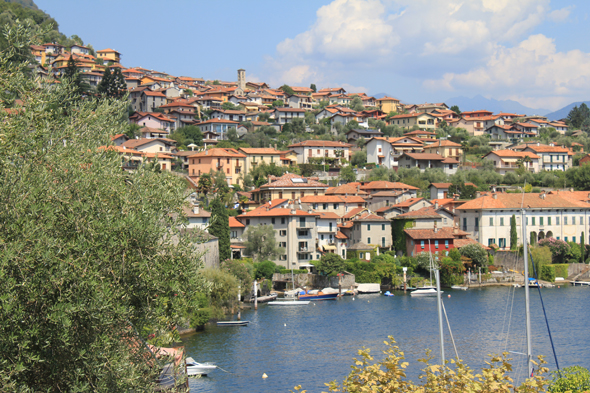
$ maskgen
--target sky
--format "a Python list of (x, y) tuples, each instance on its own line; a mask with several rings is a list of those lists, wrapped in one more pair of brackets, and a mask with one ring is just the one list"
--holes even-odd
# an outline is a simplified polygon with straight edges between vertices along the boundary
[(237, 69), (245, 68), (247, 81), (264, 81), (276, 88), (286, 83), (292, 86), (343, 87), (349, 92), (364, 92), (370, 95), (386, 93), (407, 103), (442, 102), (451, 97), (481, 95), (487, 98), (514, 100), (532, 108), (558, 109), (575, 101), (590, 100), (590, 1), (580, 0), (310, 0), (287, 1), (267, 0), (236, 1), (166, 0), (35, 0), (36, 5), (57, 20), (61, 32), (68, 36), (75, 34), (96, 49), (112, 48), (122, 53), (122, 65), (129, 67), (139, 66), (176, 75), (233, 81), (237, 80)]

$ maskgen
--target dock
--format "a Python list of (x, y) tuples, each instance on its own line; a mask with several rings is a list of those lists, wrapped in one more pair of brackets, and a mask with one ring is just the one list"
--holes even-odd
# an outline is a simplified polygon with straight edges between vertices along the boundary
[(590, 286), (590, 282), (584, 281), (570, 281), (571, 285), (576, 286)]
[[(266, 296), (261, 296), (257, 298), (258, 303), (266, 303), (274, 300), (278, 297), (275, 295), (270, 295)], [(247, 301), (250, 303), (254, 303), (254, 296)]]

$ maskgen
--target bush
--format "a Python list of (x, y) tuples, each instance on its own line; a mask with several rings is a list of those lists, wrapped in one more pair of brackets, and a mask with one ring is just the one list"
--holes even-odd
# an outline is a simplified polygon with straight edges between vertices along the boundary
[(553, 379), (549, 387), (549, 392), (554, 393), (577, 392), (582, 392), (590, 390), (590, 372), (586, 368), (579, 366), (572, 366), (561, 369), (561, 375), (556, 371), (553, 372)]
[(552, 265), (543, 265), (545, 266), (540, 266), (539, 279), (542, 280), (552, 282), (556, 281), (555, 280), (555, 267)]
[(294, 274), (307, 274), (308, 272), (308, 270), (304, 269), (292, 269), (294, 270), (288, 269), (281, 269), (280, 272), (280, 274), (291, 274), (291, 272)]
[(553, 266), (555, 270), (555, 277), (560, 277), (567, 278), (569, 274), (568, 273), (568, 264), (554, 264)]
[(566, 262), (567, 258), (571, 251), (571, 248), (569, 244), (562, 240), (558, 240), (554, 238), (547, 238), (542, 240), (537, 244), (540, 246), (546, 246), (550, 248), (552, 256), (552, 263), (562, 263)]
[(440, 267), (440, 277), (441, 285), (444, 286), (450, 287), (458, 284), (462, 284), (464, 280), (463, 273), (465, 269), (461, 261), (456, 261), (448, 257), (446, 257), (441, 260)]
[(231, 313), (234, 309), (238, 293), (239, 280), (232, 274), (224, 270), (218, 269), (207, 268), (202, 270), (202, 274), (207, 281), (211, 283), (211, 291), (209, 294), (209, 302), (211, 309), (211, 317), (215, 319), (222, 319), (226, 313)]
[(265, 261), (258, 263), (254, 263), (255, 277), (257, 279), (264, 278), (268, 279), (272, 279), (272, 275), (276, 272), (277, 265), (274, 262), (270, 261)]

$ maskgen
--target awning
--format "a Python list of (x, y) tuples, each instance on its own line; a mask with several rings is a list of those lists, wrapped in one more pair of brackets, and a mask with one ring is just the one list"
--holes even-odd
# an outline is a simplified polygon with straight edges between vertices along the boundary
[(245, 246), (235, 245), (230, 245), (230, 248), (239, 249), (243, 249), (247, 248)]
[(299, 267), (314, 267), (314, 265), (310, 264), (299, 264)]
[(510, 163), (514, 163), (518, 161), (518, 159), (512, 159), (502, 158), (501, 160), (504, 162)]
[(330, 245), (325, 245), (323, 246), (324, 250), (336, 250), (336, 246)]

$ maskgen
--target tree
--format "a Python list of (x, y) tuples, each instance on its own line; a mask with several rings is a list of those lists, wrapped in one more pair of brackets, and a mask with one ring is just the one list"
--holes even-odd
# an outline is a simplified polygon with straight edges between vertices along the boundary
[(227, 133), (227, 137), (230, 142), (233, 143), (237, 143), (239, 140), (239, 136), (235, 127), (230, 127)]
[(239, 106), (234, 105), (232, 102), (227, 101), (222, 103), (222, 107), (220, 107), (224, 110), (234, 110), (241, 111), (241, 107)]
[(472, 243), (460, 248), (461, 255), (471, 259), (472, 263), (476, 266), (486, 270), (487, 267), (488, 259), (488, 255), (485, 249), (479, 244)]
[(284, 84), (278, 89), (281, 90), (287, 95), (290, 96), (295, 94), (295, 93), (291, 87), (286, 84)]
[(315, 94), (317, 91), (316, 85), (312, 83), (310, 86), (310, 88)]
[(118, 98), (120, 99), (126, 96), (127, 92), (127, 85), (124, 77), (121, 71), (121, 69), (117, 67), (112, 75), (110, 90), (110, 97), (114, 98)]
[(515, 250), (517, 249), (517, 245), (518, 239), (516, 225), (516, 218), (514, 214), (513, 214), (510, 221), (510, 227), (511, 225), (510, 232), (510, 248), (511, 250)]
[(356, 174), (352, 166), (348, 165), (349, 166), (342, 167), (340, 171), (340, 179), (346, 183), (356, 182)]
[(580, 244), (581, 252), (581, 256), (580, 263), (585, 263), (585, 236), (583, 231), (581, 234)]
[(77, 63), (73, 56), (71, 54), (67, 64), (67, 67), (64, 73), (64, 77), (71, 81), (75, 88), (75, 93), (78, 97), (82, 96), (90, 90), (90, 86), (83, 80), (80, 74), (76, 63)]
[(462, 113), (457, 105), (453, 105), (450, 109), (450, 110), (455, 112), (457, 115), (461, 115), (461, 113)]
[(206, 196), (211, 190), (213, 186), (211, 175), (208, 173), (204, 173), (199, 177), (198, 184), (198, 191)]
[(244, 244), (246, 248), (245, 251), (246, 255), (251, 255), (255, 261), (262, 261), (270, 259), (274, 259), (284, 252), (284, 249), (279, 247), (276, 241), (276, 232), (272, 225), (258, 225), (256, 226), (249, 226), (244, 234), (245, 240)]
[(220, 260), (223, 261), (231, 258), (230, 237), (229, 218), (227, 210), (218, 196), (211, 202), (211, 217), (208, 232), (212, 235), (218, 237), (219, 247), (219, 252)]
[(346, 266), (345, 262), (338, 254), (332, 253), (327, 253), (321, 257), (320, 262), (315, 268), (326, 275), (334, 275), (339, 273), (344, 270)]
[[(148, 334), (156, 333), (161, 341), (179, 339), (170, 328), (181, 323), (197, 301), (197, 294), (208, 291), (201, 273), (201, 262), (194, 254), (193, 238), (180, 232), (186, 186), (177, 176), (149, 172), (140, 167), (134, 173), (121, 171), (121, 155), (113, 149), (105, 149), (112, 135), (125, 133), (126, 122), (120, 120), (126, 115), (128, 103), (123, 100), (78, 100), (73, 82), (65, 80), (58, 84), (40, 84), (27, 76), (29, 62), (7, 63), (11, 48), (30, 48), (32, 31), (18, 26), (5, 34), (9, 50), (0, 53), (0, 82), (3, 91), (18, 92), (27, 110), (4, 115), (0, 124), (0, 187), (4, 190), (0, 195), (0, 287), (3, 302), (0, 311), (0, 362), (2, 370), (2, 391), (126, 391), (152, 391), (159, 371), (139, 339), (148, 340)], [(71, 102), (71, 111), (61, 111), (64, 102)]]
[(363, 105), (362, 100), (359, 96), (355, 96), (351, 101), (350, 105), (348, 106), (352, 109), (358, 112), (362, 111), (366, 108)]
[(282, 100), (276, 100), (271, 103), (272, 108), (280, 108), (284, 107), (284, 101)]
[(100, 95), (104, 97), (112, 97), (111, 92), (111, 87), (113, 83), (113, 75), (111, 74), (110, 67), (106, 66), (101, 80), (97, 87), (97, 90)]
[(365, 149), (358, 151), (354, 152), (351, 158), (351, 165), (353, 165), (359, 167), (363, 167), (367, 162), (367, 151)]
[(254, 264), (255, 272), (255, 278), (258, 279), (264, 278), (268, 279), (272, 279), (273, 274), (278, 271), (276, 270), (281, 268), (270, 260), (267, 260)]

